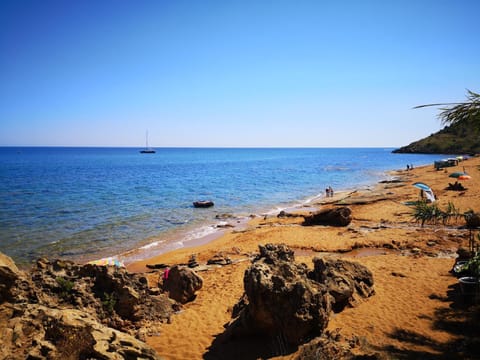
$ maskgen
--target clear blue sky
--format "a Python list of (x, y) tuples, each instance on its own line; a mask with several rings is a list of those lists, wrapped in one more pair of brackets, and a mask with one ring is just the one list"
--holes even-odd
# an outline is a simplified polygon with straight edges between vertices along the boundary
[(480, 91), (480, 52), (479, 29), (480, 0), (467, 0), (291, 1), (192, 1), (99, 1), (2, 0), (0, 4), (0, 145), (143, 146), (148, 128), (151, 146), (402, 146), (441, 129), (436, 108), (413, 110), (413, 106), (425, 103), (462, 101), (467, 90)]

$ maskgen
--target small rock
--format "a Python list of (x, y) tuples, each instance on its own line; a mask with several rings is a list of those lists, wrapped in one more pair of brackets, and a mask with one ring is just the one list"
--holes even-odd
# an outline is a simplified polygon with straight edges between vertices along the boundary
[(159, 264), (147, 264), (146, 267), (150, 269), (163, 269), (168, 267), (169, 265), (161, 263), (157, 263)]
[(154, 287), (149, 289), (149, 294), (153, 296), (160, 295), (161, 293), (161, 289), (157, 287)]
[(196, 260), (196, 255), (194, 254), (192, 254), (189, 259), (188, 264), (187, 264), (189, 268), (194, 268), (199, 266), (198, 262)]
[(222, 214), (218, 214), (214, 217), (217, 219), (230, 219), (234, 218), (234, 215), (226, 213)]
[(222, 229), (229, 228), (233, 228), (234, 226), (234, 225), (227, 223), (223, 224), (220, 224), (216, 225), (216, 227)]
[(168, 278), (164, 280), (162, 287), (164, 291), (168, 292), (170, 298), (184, 304), (187, 302), (192, 301), (196, 297), (195, 292), (203, 287), (203, 279), (194, 272), (194, 271), (187, 267), (183, 267), (176, 265), (169, 269)]
[(221, 254), (217, 254), (207, 261), (207, 265), (228, 265), (232, 263), (231, 259), (227, 256), (225, 256)]

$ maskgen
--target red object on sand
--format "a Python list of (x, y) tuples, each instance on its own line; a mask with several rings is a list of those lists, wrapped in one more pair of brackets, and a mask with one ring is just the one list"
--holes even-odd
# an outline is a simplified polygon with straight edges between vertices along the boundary
[(165, 270), (163, 274), (163, 279), (166, 280), (168, 279), (168, 277), (170, 269), (169, 268), (165, 269)]

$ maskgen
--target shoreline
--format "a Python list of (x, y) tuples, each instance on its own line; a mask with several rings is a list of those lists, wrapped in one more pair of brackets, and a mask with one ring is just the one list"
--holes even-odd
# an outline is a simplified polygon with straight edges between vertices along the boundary
[[(253, 214), (243, 217), (243, 223), (239, 226), (234, 226), (229, 229), (219, 229), (205, 236), (184, 241), (178, 237), (176, 243), (182, 243), (183, 245), (179, 247), (149, 255), (144, 254), (144, 256), (134, 259), (131, 257), (126, 258), (125, 265), (128, 270), (134, 272), (149, 271), (146, 267), (146, 263), (153, 263), (160, 258), (169, 257), (169, 254), (178, 252), (183, 253), (195, 250), (226, 237), (232, 236), (249, 228), (256, 227), (261, 219), (276, 218), (279, 213), (283, 211), (301, 214), (319, 210), (324, 206), (329, 206), (357, 193), (366, 194), (375, 192), (389, 186), (383, 186), (381, 182), (394, 180), (402, 176), (404, 170), (392, 169), (381, 172), (383, 180), (378, 179), (374, 182), (366, 182), (357, 188), (351, 187), (334, 191), (334, 197), (326, 197), (324, 190), (313, 196), (306, 197), (303, 201), (297, 200), (289, 206), (281, 207), (277, 206), (265, 212), (258, 214)], [(140, 252), (142, 248), (130, 250), (127, 254)], [(417, 165), (417, 168), (425, 168), (430, 165)], [(118, 255), (122, 259), (125, 253)], [(240, 219), (233, 215), (233, 219)], [(150, 248), (150, 245), (146, 245), (145, 248)], [(215, 227), (215, 225), (209, 225), (209, 227)], [(188, 241), (188, 245), (184, 244)]]
[[(147, 337), (147, 342), (165, 359), (203, 359), (231, 319), (233, 307), (243, 294), (243, 274), (258, 251), (258, 244), (284, 243), (295, 251), (295, 261), (304, 263), (311, 269), (313, 256), (339, 256), (365, 265), (373, 274), (376, 294), (356, 307), (348, 309), (331, 317), (327, 330), (339, 333), (343, 339), (357, 338), (361, 342), (356, 351), (362, 354), (371, 354), (373, 349), (402, 358), (406, 354), (416, 354), (418, 358), (432, 357), (449, 350), (458, 339), (466, 335), (438, 326), (444, 315), (461, 321), (462, 313), (451, 312), (460, 305), (458, 281), (450, 272), (455, 261), (457, 247), (467, 244), (468, 232), (459, 228), (464, 218), (447, 226), (427, 224), (423, 227), (412, 220), (412, 208), (404, 203), (419, 199), (419, 190), (411, 185), (415, 182), (423, 181), (431, 186), (438, 198), (438, 206), (444, 210), (450, 201), (463, 212), (473, 207), (477, 212), (480, 208), (480, 158), (471, 158), (458, 166), (436, 172), (430, 164), (410, 170), (392, 170), (389, 174), (391, 180), (398, 175), (404, 182), (380, 183), (375, 186), (338, 194), (342, 206), (351, 207), (353, 218), (351, 224), (342, 228), (323, 226), (301, 226), (302, 217), (257, 217), (251, 220), (245, 230), (227, 232), (219, 238), (198, 246), (179, 249), (128, 265), (128, 271), (146, 273), (151, 286), (157, 286), (163, 271), (147, 269), (147, 264), (186, 264), (193, 254), (200, 265), (197, 271), (204, 280), (195, 300), (185, 305), (169, 324), (162, 324), (158, 330)], [(465, 185), (469, 189), (463, 192), (445, 190), (450, 180), (448, 173), (463, 170), (463, 165), (472, 177)], [(205, 266), (209, 259), (219, 254), (228, 257), (233, 261), (228, 265)], [(233, 341), (230, 345), (216, 344), (235, 359), (235, 350), (244, 346)], [(295, 357), (294, 353), (281, 358), (288, 359)], [(252, 348), (252, 359), (259, 354)], [(410, 341), (416, 338), (425, 340), (418, 342)], [(324, 206), (339, 206), (332, 203)]]
[[(335, 189), (365, 186), (385, 177), (386, 170), (404, 167), (406, 163), (420, 164), (427, 163), (437, 155), (392, 155), (388, 149), (277, 149), (229, 151), (225, 150), (212, 151), (199, 149), (185, 151), (169, 150), (156, 157), (146, 157), (121, 149), (90, 151), (80, 149), (56, 150), (32, 150), (22, 154), (20, 166), (7, 171), (7, 189), (20, 190), (5, 193), (3, 208), (7, 222), (3, 228), (4, 240), (1, 248), (20, 264), (27, 266), (40, 257), (54, 257), (74, 260), (80, 263), (136, 253), (134, 257), (138, 258), (138, 248), (148, 256), (182, 246), (181, 242), (164, 248), (168, 244), (201, 237), (216, 230), (207, 226), (202, 229), (203, 224), (216, 225), (215, 215), (226, 213), (243, 216), (254, 214), (276, 213), (283, 209), (311, 203), (328, 184)], [(215, 209), (207, 211), (197, 211), (192, 208), (192, 201), (207, 197), (215, 202)], [(18, 155), (6, 151), (3, 158), (6, 163), (19, 161)], [(72, 155), (80, 160), (76, 165), (77, 172), (68, 172)], [(151, 177), (151, 166), (161, 170), (161, 176)], [(20, 181), (28, 178), (24, 174), (37, 174), (34, 181)], [(105, 174), (106, 164), (111, 171)], [(36, 163), (42, 158), (41, 167)], [(69, 177), (58, 176), (64, 173)]]
[[(366, 182), (361, 186), (356, 188), (350, 187), (336, 190), (333, 197), (327, 197), (324, 190), (314, 195), (295, 200), (284, 206), (277, 205), (268, 210), (255, 213), (238, 215), (234, 213), (232, 214), (223, 214), (218, 218), (214, 218), (207, 222), (190, 229), (173, 229), (168, 232), (175, 235), (169, 237), (167, 234), (167, 240), (160, 240), (161, 236), (155, 238), (153, 242), (147, 244), (116, 255), (101, 258), (97, 260), (114, 259), (118, 259), (128, 267), (138, 262), (142, 263), (173, 251), (191, 248), (195, 248), (216, 240), (226, 235), (227, 233), (241, 231), (248, 228), (250, 222), (255, 219), (260, 218), (276, 217), (281, 211), (290, 212), (304, 212), (317, 211), (323, 206), (339, 201), (343, 197), (355, 192), (378, 188), (381, 181), (386, 181), (379, 178), (374, 182)], [(382, 178), (394, 178), (392, 174), (400, 170), (388, 170), (382, 172)], [(208, 234), (198, 236), (196, 235), (206, 232)]]

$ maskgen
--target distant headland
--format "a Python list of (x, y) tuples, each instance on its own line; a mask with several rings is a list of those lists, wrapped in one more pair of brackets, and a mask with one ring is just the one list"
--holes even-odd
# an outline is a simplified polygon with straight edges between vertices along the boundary
[(436, 154), (469, 154), (471, 155), (480, 153), (480, 95), (471, 91), (467, 91), (467, 101), (462, 103), (432, 104), (417, 106), (416, 108), (431, 106), (442, 106), (447, 105), (447, 108), (441, 107), (439, 117), (444, 125), (446, 125), (443, 129), (427, 137), (400, 148), (393, 151), (395, 153), (413, 153)]

